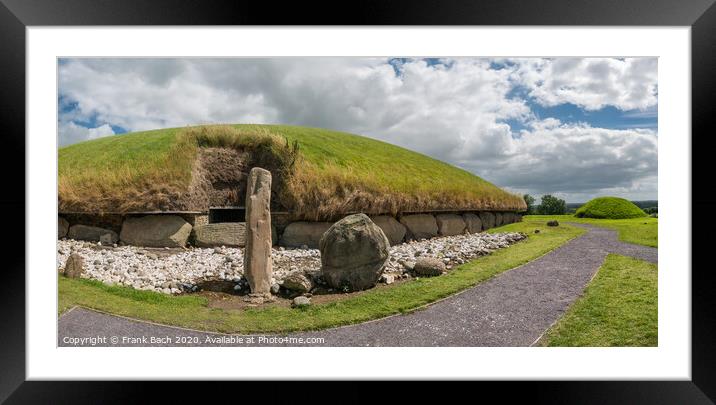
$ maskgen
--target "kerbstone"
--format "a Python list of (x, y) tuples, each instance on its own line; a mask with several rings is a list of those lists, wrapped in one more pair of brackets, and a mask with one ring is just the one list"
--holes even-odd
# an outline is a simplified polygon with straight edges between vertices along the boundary
[(483, 230), (487, 230), (492, 228), (495, 227), (495, 215), (491, 212), (485, 211), (479, 212), (479, 216), (482, 222), (482, 228)]
[(478, 233), (482, 231), (482, 222), (479, 216), (475, 214), (471, 213), (467, 213), (463, 215), (466, 226), (467, 231), (470, 233)]
[(407, 232), (406, 227), (391, 216), (387, 215), (371, 217), (371, 220), (381, 229), (388, 239), (391, 245), (396, 245), (402, 243)]
[(444, 236), (452, 236), (464, 234), (466, 227), (466, 225), (463, 219), (460, 215), (452, 214), (439, 214), (435, 216), (439, 235)]
[(417, 214), (415, 215), (405, 215), (400, 218), (400, 223), (406, 227), (407, 231), (406, 238), (416, 240), (433, 238), (438, 235), (438, 226), (435, 217), (429, 214)]
[(66, 236), (68, 232), (69, 228), (69, 224), (67, 220), (65, 218), (59, 217), (58, 218), (58, 239), (60, 239)]
[(219, 246), (244, 247), (246, 243), (246, 223), (242, 222), (228, 222), (226, 223), (213, 223), (195, 226), (193, 230), (194, 234), (194, 242), (197, 247), (215, 247)]
[(98, 242), (103, 236), (108, 234), (110, 235), (108, 239), (112, 243), (117, 242), (118, 238), (117, 233), (111, 230), (103, 228), (79, 224), (70, 226), (67, 235), (67, 237), (71, 239), (89, 241)]
[(120, 234), (120, 239), (125, 243), (130, 245), (152, 247), (184, 247), (186, 244), (192, 229), (192, 226), (180, 216), (172, 215), (150, 215), (139, 217), (129, 217), (124, 220)]
[(331, 227), (332, 223), (328, 222), (307, 222), (299, 221), (290, 223), (284, 230), (279, 242), (279, 245), (286, 247), (294, 247), (299, 248), (303, 246), (306, 246), (313, 249), (318, 248), (319, 242), (323, 234)]

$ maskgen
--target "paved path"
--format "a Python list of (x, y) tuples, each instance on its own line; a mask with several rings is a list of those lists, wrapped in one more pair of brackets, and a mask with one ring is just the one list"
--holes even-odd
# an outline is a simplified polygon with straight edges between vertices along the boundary
[[(603, 262), (607, 253), (617, 253), (657, 263), (657, 249), (619, 242), (615, 231), (575, 223), (589, 231), (535, 260), (410, 314), (393, 316), (365, 323), (314, 332), (290, 334), (286, 336), (268, 335), (227, 335), (190, 330), (137, 321), (80, 308), (76, 308), (60, 317), (58, 324), (58, 346), (92, 345), (91, 337), (105, 337), (106, 341), (93, 342), (99, 346), (245, 346), (250, 345), (273, 346), (530, 346), (557, 320), (580, 294)], [(118, 345), (111, 342), (112, 337), (119, 339)], [(176, 337), (181, 337), (185, 342), (177, 342)], [(169, 342), (157, 339), (168, 337)], [(314, 338), (324, 341), (308, 340)]]

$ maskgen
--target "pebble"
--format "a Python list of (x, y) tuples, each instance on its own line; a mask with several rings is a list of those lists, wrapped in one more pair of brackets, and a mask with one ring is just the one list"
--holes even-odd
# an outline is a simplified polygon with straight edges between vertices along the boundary
[[(84, 277), (98, 280), (107, 284), (112, 283), (130, 286), (136, 289), (178, 294), (187, 291), (197, 292), (199, 282), (210, 280), (224, 280), (237, 282), (243, 279), (243, 248), (224, 247), (213, 249), (195, 248), (176, 252), (162, 253), (161, 257), (147, 249), (126, 245), (111, 249), (101, 248), (92, 243), (68, 239), (58, 240), (57, 269), (61, 269), (72, 252), (82, 255), (86, 267)], [(523, 233), (480, 233), (435, 238), (409, 242), (390, 247), (390, 259), (386, 264), (384, 274), (393, 276), (382, 278), (386, 281), (408, 277), (417, 257), (422, 256), (440, 258), (448, 266), (453, 267), (510, 245), (525, 238)], [(272, 284), (279, 285), (290, 273), (299, 272), (311, 275), (323, 285), (319, 276), (321, 265), (319, 249), (297, 249), (280, 247), (272, 249), (273, 273)]]

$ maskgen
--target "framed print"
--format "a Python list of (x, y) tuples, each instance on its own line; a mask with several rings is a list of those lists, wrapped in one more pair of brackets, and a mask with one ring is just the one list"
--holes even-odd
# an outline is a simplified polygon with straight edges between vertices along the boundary
[(715, 8), (711, 2), (596, 4), (553, 1), (542, 4), (450, 2), (438, 5), (361, 3), (327, 25), (312, 14), (315, 6), (270, 10), (256, 3), (218, 2), (206, 8), (189, 3), (3, 2), (3, 120), (8, 188), (4, 196), (8, 264), (2, 285), (4, 305), (2, 398), (14, 403), (37, 402), (51, 394), (72, 403), (101, 391), (124, 403), (139, 389), (130, 383), (54, 383), (58, 380), (282, 380), (411, 379), (508, 380), (530, 385), (531, 400), (598, 403), (607, 395), (620, 402), (710, 403), (714, 399), (712, 275), (692, 258), (709, 240), (691, 218), (703, 218), (714, 203), (707, 190), (709, 171), (698, 157), (712, 113)]

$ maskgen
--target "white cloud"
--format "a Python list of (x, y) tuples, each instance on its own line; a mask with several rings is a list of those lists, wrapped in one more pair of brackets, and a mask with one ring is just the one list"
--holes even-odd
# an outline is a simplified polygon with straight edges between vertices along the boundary
[(624, 59), (606, 58), (554, 58), (552, 59), (518, 59), (511, 61), (517, 64), (514, 80), (528, 89), (529, 95), (545, 106), (553, 106), (565, 103), (571, 103), (589, 110), (597, 110), (607, 106), (613, 106), (621, 110), (630, 110), (635, 109), (644, 110), (657, 104), (658, 85), (657, 58), (628, 58)]
[(533, 122), (528, 129), (521, 131), (519, 138), (511, 140), (511, 154), (494, 161), (487, 167), (471, 164), (470, 160), (462, 161), (463, 166), (481, 170), (486, 177), (515, 190), (537, 194), (564, 194), (573, 202), (585, 201), (586, 196), (609, 194), (623, 195), (632, 193), (639, 198), (656, 198), (656, 175), (658, 166), (657, 149), (657, 135), (654, 131), (641, 129), (620, 130), (595, 128), (585, 124), (565, 124), (553, 119)]
[[(515, 85), (525, 86), (538, 102), (545, 104), (572, 102), (590, 110), (608, 104), (622, 109), (647, 108), (656, 104), (656, 60), (546, 60), (524, 59), (509, 61), (502, 70), (492, 68), (490, 60), (459, 58), (432, 65), (418, 59), (401, 63), (399, 76), (385, 58), (279, 58), (271, 59), (74, 59), (60, 65), (60, 95), (78, 105), (71, 113), (61, 114), (60, 135), (62, 145), (101, 135), (111, 135), (109, 124), (84, 131), (70, 120), (115, 124), (131, 131), (207, 123), (278, 123), (330, 128), (375, 137), (459, 165), (503, 186), (535, 193), (562, 191), (571, 197), (623, 186), (622, 196), (643, 188), (656, 171), (656, 133), (637, 129), (609, 130), (563, 123), (556, 119), (536, 120), (526, 100), (513, 96)], [(510, 119), (527, 126), (519, 135), (506, 123)]]
[(89, 128), (78, 125), (71, 121), (63, 121), (65, 122), (60, 122), (59, 127), (60, 136), (59, 141), (60, 146), (68, 145), (74, 143), (107, 136), (114, 135), (115, 133), (109, 124), (105, 124), (94, 128)]

